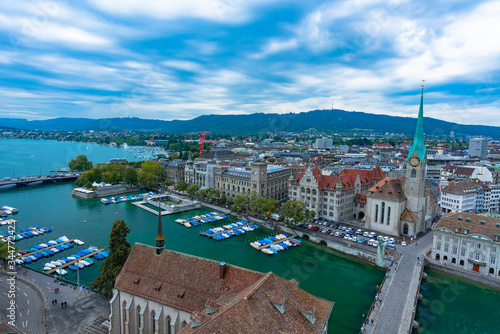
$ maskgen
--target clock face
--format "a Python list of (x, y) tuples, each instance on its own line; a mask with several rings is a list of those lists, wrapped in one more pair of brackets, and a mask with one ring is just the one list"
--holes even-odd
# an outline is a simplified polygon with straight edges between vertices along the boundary
[(409, 163), (412, 167), (416, 167), (420, 165), (421, 161), (420, 161), (419, 157), (413, 156), (415, 157), (413, 157), (409, 159)]

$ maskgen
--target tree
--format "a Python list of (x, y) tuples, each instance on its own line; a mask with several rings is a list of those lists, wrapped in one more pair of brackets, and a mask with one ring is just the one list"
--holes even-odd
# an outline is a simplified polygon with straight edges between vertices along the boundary
[(90, 170), (85, 172), (81, 174), (79, 178), (75, 181), (75, 185), (79, 187), (82, 187), (90, 189), (91, 188), (94, 181), (94, 170), (92, 169)]
[(227, 201), (227, 197), (223, 196), (222, 196), (219, 201), (219, 202), (221, 205), (225, 205)]
[[(0, 258), (3, 259), (3, 268), (6, 269), (6, 262), (8, 261), (5, 259), (10, 257), (8, 256), (14, 255), (18, 254), (17, 253), (18, 248), (7, 243), (1, 242), (0, 245)], [(9, 254), (9, 246), (11, 247), (10, 252)], [(13, 261), (13, 258), (10, 259), (8, 259)]]
[(174, 183), (174, 181), (170, 180), (165, 180), (162, 184), (163, 186), (168, 187), (172, 186)]
[(197, 185), (192, 185), (187, 189), (187, 193), (191, 196), (194, 196), (199, 189), (199, 186)]
[(132, 167), (127, 167), (125, 170), (124, 175), (124, 179), (125, 183), (132, 185), (136, 185), (138, 182), (138, 175), (137, 170)]
[(68, 166), (72, 172), (75, 171), (86, 171), (92, 169), (93, 165), (94, 164), (90, 161), (89, 161), (86, 155), (80, 155), (76, 156), (76, 158), (71, 160), (68, 164)]
[(228, 197), (230, 198), (227, 198), (226, 205), (231, 206), (235, 205), (234, 204), (234, 199), (232, 197)]
[(186, 190), (189, 186), (189, 184), (183, 181), (182, 181), (178, 182), (178, 183), (175, 188), (178, 191), (182, 191)]
[(283, 204), (282, 209), (281, 207), (282, 216), (287, 224), (288, 225), (295, 223), (301, 222), (308, 219), (312, 219), (315, 215), (315, 212), (308, 210), (305, 203), (300, 201), (289, 200)]
[(146, 188), (150, 188), (159, 184), (161, 177), (163, 173), (163, 167), (159, 162), (150, 160), (143, 163), (139, 172), (138, 173), (138, 182)]
[(130, 231), (123, 219), (119, 220), (117, 219), (113, 224), (110, 235), (109, 246), (109, 255), (104, 261), (99, 269), (100, 273), (91, 285), (91, 289), (94, 289), (103, 294), (106, 298), (111, 299), (112, 297), (112, 290), (114, 287), (116, 278), (126, 261), (131, 250), (131, 244), (125, 239)]

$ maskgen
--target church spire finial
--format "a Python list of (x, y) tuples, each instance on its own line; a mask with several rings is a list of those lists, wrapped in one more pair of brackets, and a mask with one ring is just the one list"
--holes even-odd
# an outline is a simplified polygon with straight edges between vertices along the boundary
[(159, 194), (158, 197), (158, 233), (156, 239), (156, 255), (160, 255), (164, 248), (164, 242), (165, 238), (162, 232), (161, 212), (160, 201), (161, 194)]
[[(422, 89), (420, 105), (415, 134), (414, 140), (409, 152), (407, 160), (415, 153), (416, 153), (422, 162), (425, 159), (426, 149), (424, 141), (423, 120), (423, 92), (424, 86), (422, 83)], [(422, 80), (423, 82), (426, 80)]]

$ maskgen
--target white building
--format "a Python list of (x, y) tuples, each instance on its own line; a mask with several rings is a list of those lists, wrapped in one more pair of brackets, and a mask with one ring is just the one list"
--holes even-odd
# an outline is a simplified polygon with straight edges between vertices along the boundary
[(465, 166), (447, 165), (442, 167), (440, 171), (440, 187), (441, 189), (446, 187), (450, 181), (454, 180), (457, 181), (468, 181), (474, 179), (479, 180), (483, 182), (493, 182), (493, 174), (487, 167), (483, 166)]
[(500, 219), (482, 215), (459, 212), (451, 212), (444, 217), (433, 227), (434, 235), (431, 255), (432, 259), (440, 262), (450, 268), (457, 268), (477, 272), (500, 280)]
[(490, 207), (490, 211), (493, 212), (498, 213), (500, 210), (500, 184), (489, 185), (490, 189), (491, 187)]
[(488, 140), (484, 138), (474, 138), (469, 141), (469, 156), (472, 157), (486, 158), (488, 153), (487, 149), (488, 145)]
[(317, 138), (315, 142), (314, 147), (318, 149), (331, 149), (333, 146), (333, 140), (332, 138), (328, 138), (325, 137), (321, 138)]
[(491, 209), (491, 187), (486, 184), (476, 180), (477, 181), (467, 181), (459, 182), (451, 181), (448, 186), (441, 190), (441, 212), (445, 214), (452, 211), (475, 213), (489, 212)]

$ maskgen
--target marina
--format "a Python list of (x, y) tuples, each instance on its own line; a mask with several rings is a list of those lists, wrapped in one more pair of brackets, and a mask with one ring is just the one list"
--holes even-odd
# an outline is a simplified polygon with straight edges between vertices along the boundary
[(258, 229), (261, 227), (258, 225), (249, 223), (245, 221), (240, 221), (233, 223), (217, 227), (201, 232), (200, 231), (200, 235), (208, 237), (218, 241), (227, 239), (234, 236), (238, 236)]
[(130, 201), (135, 201), (142, 200), (145, 198), (144, 197), (156, 195), (156, 193), (154, 192), (149, 192), (147, 193), (139, 194), (122, 196), (118, 196), (106, 198), (101, 198), (101, 202), (104, 204), (113, 204)]
[(58, 269), (60, 269), (73, 265), (78, 262), (102, 252), (106, 250), (104, 249), (99, 249), (77, 258), (76, 259), (69, 262), (63, 264), (58, 268), (54, 268), (47, 271), (45, 272), (48, 274), (50, 274), (54, 272)]
[(0, 237), (3, 242), (7, 242), (7, 239), (11, 239), (15, 241), (18, 241), (27, 238), (29, 238), (45, 234), (52, 231), (50, 228), (37, 225), (36, 227), (23, 229), (22, 228), (20, 232), (9, 232), (5, 234), (2, 234)]
[(176, 219), (175, 222), (189, 228), (192, 226), (198, 226), (205, 223), (209, 223), (218, 221), (223, 220), (227, 218), (227, 216), (219, 213), (220, 212), (211, 212), (206, 214), (185, 219)]
[(250, 243), (252, 247), (266, 254), (271, 255), (277, 254), (277, 253), (290, 247), (300, 246), (302, 242), (295, 238), (291, 237), (284, 233), (274, 236), (270, 236), (266, 238)]

